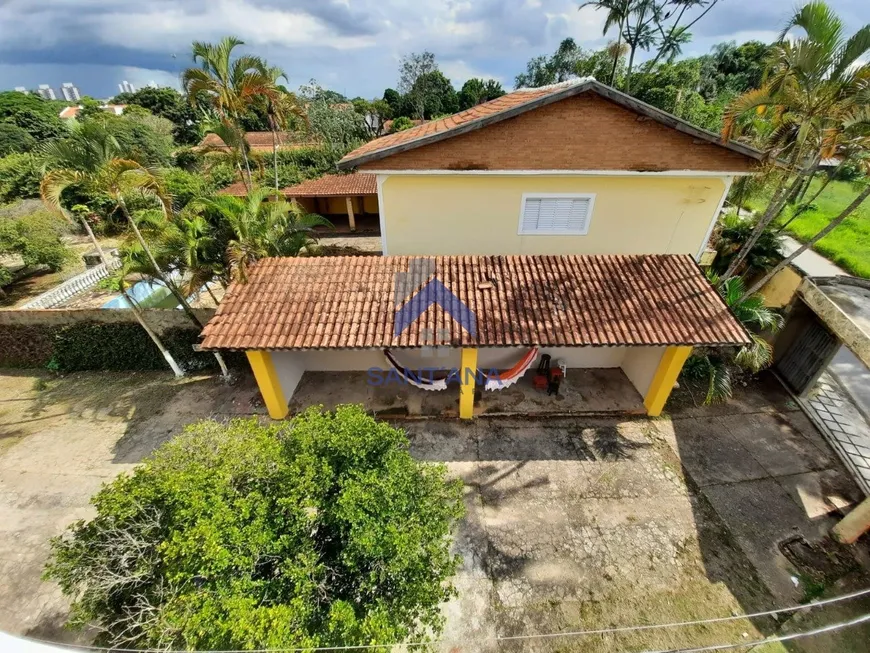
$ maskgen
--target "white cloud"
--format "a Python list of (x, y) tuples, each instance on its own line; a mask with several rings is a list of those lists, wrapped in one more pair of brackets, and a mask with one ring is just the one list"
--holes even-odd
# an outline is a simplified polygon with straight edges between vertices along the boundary
[(451, 60), (439, 63), (439, 68), (457, 89), (467, 80), (473, 78), (480, 78), (486, 80), (492, 79), (501, 83), (504, 85), (505, 82), (503, 78), (489, 73), (475, 67), (462, 60)]

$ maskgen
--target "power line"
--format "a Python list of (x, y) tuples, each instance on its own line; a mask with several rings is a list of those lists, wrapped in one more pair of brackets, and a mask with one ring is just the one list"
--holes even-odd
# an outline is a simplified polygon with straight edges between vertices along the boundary
[[(683, 627), (748, 619), (806, 610), (856, 598), (870, 594), (870, 588), (839, 596), (804, 604), (754, 613), (711, 618), (699, 620), (640, 625), (621, 626), (609, 628), (509, 636), (497, 636), (488, 641), (503, 641), (613, 634), (637, 631)], [(325, 651), (376, 650), (390, 649), (398, 646), (409, 647), (419, 647), (448, 642), (443, 639), (405, 643), (348, 645), (340, 646), (300, 647), (242, 650), (209, 651), (209, 653), (300, 653), (308, 651)], [(86, 645), (64, 644), (65, 648), (79, 650), (113, 653), (190, 653), (178, 650), (104, 647)], [(798, 636), (807, 636), (854, 625), (870, 620), (870, 613), (856, 620), (801, 634), (783, 636), (792, 640)], [(691, 653), (710, 650), (723, 650), (725, 649), (676, 649), (659, 653)], [(725, 648), (734, 648), (764, 643), (768, 640), (760, 640), (760, 642), (718, 645)], [(29, 641), (51, 645), (58, 645), (48, 640), (25, 638)]]
[(808, 631), (805, 631), (748, 642), (709, 645), (704, 647), (671, 649), (655, 653), (700, 653), (756, 646), (771, 643), (783, 642), (826, 633), (861, 624), (870, 621), (870, 614), (866, 614), (849, 621), (833, 624)]
[(745, 619), (749, 619), (809, 609), (859, 597), (870, 594), (870, 588), (840, 596), (796, 606), (775, 609), (761, 612), (691, 621), (674, 622), (659, 624), (625, 626), (601, 629), (570, 631), (555, 633), (523, 635), (499, 637), (497, 639), (506, 641), (516, 639), (532, 639), (564, 637), (599, 634), (611, 634), (624, 632), (660, 629), (726, 622)]

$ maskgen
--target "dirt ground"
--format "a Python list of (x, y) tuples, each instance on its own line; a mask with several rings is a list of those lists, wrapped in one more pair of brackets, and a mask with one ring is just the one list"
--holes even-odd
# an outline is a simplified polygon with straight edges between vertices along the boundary
[[(409, 430), (412, 451), (419, 459), (444, 462), (464, 482), (468, 514), (457, 532), (456, 548), (465, 561), (455, 581), (460, 594), (445, 607), (446, 629), (438, 651), (634, 651), (757, 639), (775, 632), (800, 630), (869, 611), (870, 601), (855, 601), (794, 619), (742, 619), (703, 626), (587, 636), (539, 637), (546, 634), (638, 623), (650, 624), (753, 612), (869, 586), (865, 544), (838, 549), (823, 537), (843, 509), (861, 497), (827, 445), (784, 394), (769, 384), (743, 392), (727, 407), (697, 408), (687, 399), (672, 406), (670, 417), (658, 419), (528, 419), (483, 417), (470, 424), (446, 419), (397, 422)], [(49, 540), (73, 520), (90, 515), (88, 500), (100, 484), (129, 469), (189, 421), (263, 412), (250, 378), (231, 386), (208, 376), (175, 381), (162, 374), (75, 374), (59, 379), (40, 372), (0, 372), (0, 620), (1, 630), (55, 641), (86, 642), (88, 637), (62, 628), (68, 605), (55, 586), (39, 580)], [(865, 651), (870, 630), (857, 628), (801, 644), (777, 645), (755, 650)]]

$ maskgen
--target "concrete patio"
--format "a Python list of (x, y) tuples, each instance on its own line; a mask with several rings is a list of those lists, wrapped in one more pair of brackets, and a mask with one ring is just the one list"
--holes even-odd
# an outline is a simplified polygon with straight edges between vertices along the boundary
[[(823, 536), (860, 494), (832, 451), (782, 389), (769, 382), (738, 391), (733, 403), (703, 408), (678, 395), (663, 419), (612, 417), (485, 418), (470, 422), (440, 418), (396, 422), (408, 430), (412, 454), (422, 460), (445, 463), (450, 474), (464, 481), (467, 516), (458, 526), (455, 548), (464, 560), (455, 580), (459, 595), (445, 606), (446, 631), (434, 650), (445, 652), (654, 650), (726, 642), (750, 641), (775, 632), (851, 618), (870, 610), (870, 601), (857, 601), (812, 612), (803, 622), (740, 619), (708, 626), (590, 637), (538, 638), (540, 634), (627, 624), (668, 622), (738, 614), (794, 604), (811, 596), (833, 596), (870, 585), (866, 543), (839, 549)], [(156, 447), (196, 419), (263, 413), (252, 378), (231, 387), (208, 376), (175, 381), (164, 374), (75, 374), (59, 378), (35, 371), (0, 373), (0, 571), (0, 628), (9, 632), (64, 642), (90, 643), (90, 636), (66, 631), (67, 603), (55, 585), (40, 581), (49, 538), (59, 534), (71, 521), (92, 515), (88, 500), (102, 483), (131, 468)], [(812, 651), (864, 652), (870, 629), (858, 628), (818, 639)], [(796, 536), (818, 557), (796, 555)]]
[[(557, 395), (549, 396), (546, 391), (535, 389), (532, 382), (534, 371), (529, 370), (516, 385), (497, 391), (479, 391), (475, 404), (475, 415), (481, 416), (590, 415), (645, 414), (642, 398), (620, 368), (588, 368), (583, 369), (569, 369)], [(388, 383), (377, 384), (381, 377), (371, 376), (366, 372), (305, 372), (290, 403), (291, 414), (311, 405), (321, 404), (330, 409), (342, 403), (361, 403), (373, 414), (391, 418), (458, 417), (458, 385), (450, 385), (445, 391), (426, 391), (407, 384)]]

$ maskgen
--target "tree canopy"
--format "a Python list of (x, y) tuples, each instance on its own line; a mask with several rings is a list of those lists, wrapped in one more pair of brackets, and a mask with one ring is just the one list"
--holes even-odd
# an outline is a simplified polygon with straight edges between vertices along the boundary
[(211, 420), (191, 425), (133, 471), (108, 484), (92, 499), (96, 517), (73, 524), (65, 535), (54, 539), (46, 572), (72, 600), (72, 623), (96, 625), (101, 645), (209, 650), (361, 645), (417, 640), (437, 633), (442, 621), (439, 604), (455, 593), (450, 581), (459, 561), (450, 551), (450, 529), (463, 512), (460, 481), (447, 481), (445, 466), (419, 462), (410, 457), (405, 433), (365, 414), (361, 407), (345, 406), (327, 414), (314, 407), (288, 422), (261, 425), (257, 419), (235, 420), (226, 425)]

